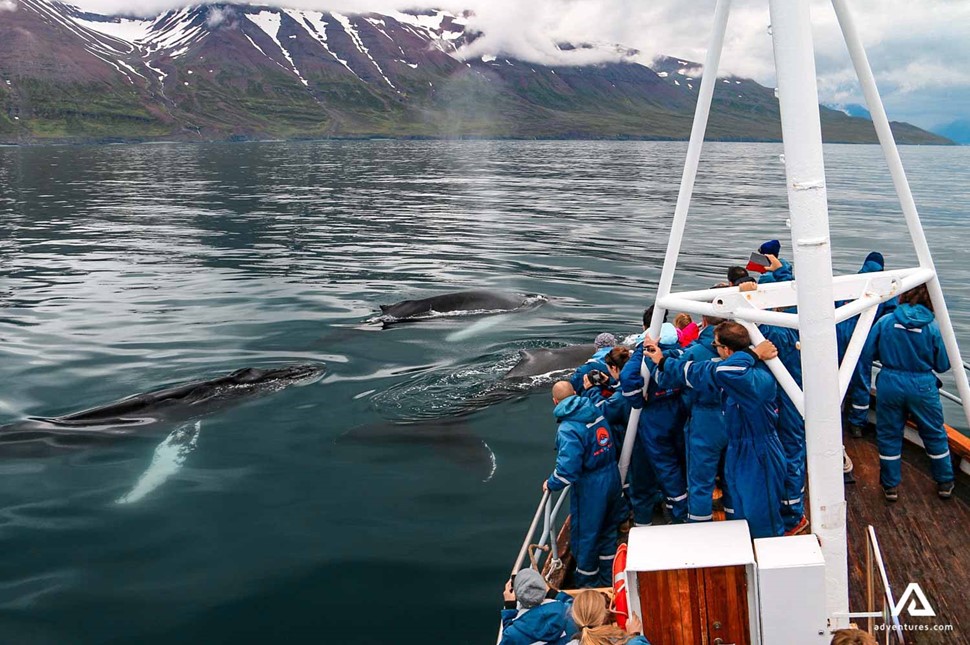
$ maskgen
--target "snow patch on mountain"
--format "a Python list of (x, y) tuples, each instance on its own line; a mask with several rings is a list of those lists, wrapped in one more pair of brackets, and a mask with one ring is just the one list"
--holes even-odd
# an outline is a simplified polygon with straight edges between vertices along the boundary
[(365, 55), (372, 63), (389, 86), (396, 90), (396, 86), (391, 82), (375, 59), (371, 55), (369, 51), (365, 46), (352, 22), (350, 18), (342, 14), (336, 13), (331, 13), (334, 19), (338, 21), (359, 51)]
[(282, 53), (289, 63), (292, 70), (303, 84), (308, 87), (309, 83), (303, 76), (297, 67), (292, 57), (280, 40), (279, 35), (282, 25), (282, 18), (280, 14), (274, 11), (261, 11), (256, 14), (248, 14), (248, 19), (255, 24), (267, 34), (276, 44), (280, 49)]
[(347, 60), (342, 59), (329, 47), (328, 42), (326, 29), (328, 24), (324, 17), (326, 15), (317, 11), (307, 11), (286, 9), (285, 12), (305, 28), (309, 36), (318, 42), (321, 46), (359, 80), (363, 80), (350, 66)]

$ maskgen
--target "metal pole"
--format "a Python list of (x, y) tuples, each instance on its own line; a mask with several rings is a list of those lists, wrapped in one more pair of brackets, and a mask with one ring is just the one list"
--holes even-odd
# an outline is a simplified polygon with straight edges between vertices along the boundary
[(781, 117), (797, 292), (805, 406), (810, 513), (814, 533), (818, 536), (826, 566), (827, 613), (832, 628), (847, 627), (848, 587), (846, 526), (846, 507), (843, 482), (841, 421), (830, 239), (819, 108), (809, 0), (769, 0)]
[(527, 552), (529, 544), (536, 530), (538, 523), (551, 493), (547, 490), (544, 492), (536, 511), (519, 553), (511, 571), (510, 578), (514, 580), (516, 574), (523, 559)]
[[(803, 417), (805, 416), (803, 392), (780, 359), (776, 357), (765, 362), (768, 367), (784, 391), (792, 401), (798, 411)], [(748, 330), (753, 346), (756, 346), (766, 340), (757, 325), (747, 322), (741, 321), (741, 324)]]
[(879, 307), (874, 305), (859, 315), (855, 329), (845, 352), (842, 363), (839, 368), (839, 388), (841, 397), (844, 398), (856, 368)]
[[(707, 53), (697, 100), (691, 134), (679, 193), (657, 296), (657, 302), (650, 325), (650, 334), (654, 337), (658, 336), (665, 311), (659, 305), (660, 299), (669, 294), (683, 236), (686, 220), (709, 115), (730, 8), (731, 0), (718, 0), (714, 14), (714, 23), (710, 46)], [(641, 410), (635, 408), (631, 413), (620, 457), (619, 467), (621, 482), (625, 482), (636, 436)], [(644, 363), (640, 369), (645, 381), (644, 392), (645, 396), (649, 372)]]
[(927, 285), (934, 307), (936, 317), (951, 362), (959, 395), (965, 403), (963, 407), (968, 425), (970, 425), (970, 382), (965, 371), (958, 369), (963, 364), (955, 334), (929, 248), (884, 107), (878, 92), (877, 86), (863, 46), (845, 0), (833, 0), (833, 5), (857, 75), (860, 81), (878, 138), (886, 158), (892, 178), (921, 267), (932, 270), (934, 275)]
[[(713, 31), (703, 70), (703, 75), (698, 94), (691, 134), (676, 206), (668, 242), (665, 260), (658, 288), (657, 301), (667, 296), (670, 292), (685, 228), (711, 106), (730, 8), (731, 0), (718, 0), (715, 10)], [(664, 312), (659, 306), (655, 309), (649, 332), (653, 337), (657, 337)]]

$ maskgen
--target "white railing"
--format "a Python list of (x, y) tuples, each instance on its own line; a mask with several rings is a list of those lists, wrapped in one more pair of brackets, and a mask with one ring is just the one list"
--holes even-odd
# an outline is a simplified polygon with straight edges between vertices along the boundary
[[(510, 580), (514, 582), (516, 574), (524, 565), (526, 558), (531, 566), (541, 572), (547, 568), (545, 576), (547, 581), (562, 569), (562, 563), (558, 549), (558, 540), (557, 519), (562, 506), (569, 496), (570, 486), (566, 486), (558, 495), (547, 490), (543, 494), (510, 573)], [(497, 643), (501, 641), (503, 629), (500, 622)], [(544, 520), (541, 532), (537, 535), (540, 519)]]
[[(867, 605), (868, 633), (875, 635), (877, 620), (881, 620), (880, 633), (884, 634), (884, 644), (889, 645), (905, 645), (905, 640), (898, 616), (894, 612), (897, 602), (892, 593), (880, 547), (873, 527), (870, 524), (867, 528), (867, 551), (866, 562), (867, 584)], [(879, 582), (882, 589), (881, 593), (876, 593), (875, 582)], [(875, 610), (878, 603), (882, 603), (878, 611)], [(878, 581), (875, 577), (878, 572)]]

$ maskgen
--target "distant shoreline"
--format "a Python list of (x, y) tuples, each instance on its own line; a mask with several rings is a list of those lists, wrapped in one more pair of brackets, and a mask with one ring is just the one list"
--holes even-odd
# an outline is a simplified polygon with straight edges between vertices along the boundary
[[(64, 139), (16, 142), (0, 141), (0, 148), (33, 148), (75, 146), (147, 145), (263, 143), (295, 143), (337, 141), (531, 141), (623, 142), (688, 142), (688, 138), (642, 136), (590, 137), (575, 136), (571, 137), (480, 136), (469, 135), (457, 136), (404, 135), (400, 136), (376, 135), (343, 135), (341, 136), (276, 138), (265, 139), (245, 137), (235, 137), (212, 139), (123, 139), (110, 137), (94, 139)], [(781, 139), (737, 138), (705, 138), (706, 143), (782, 143)], [(911, 143), (896, 141), (897, 145), (944, 147), (959, 147), (969, 145), (951, 141), (936, 143), (929, 142)], [(823, 141), (824, 144), (849, 145), (879, 145), (878, 141)]]

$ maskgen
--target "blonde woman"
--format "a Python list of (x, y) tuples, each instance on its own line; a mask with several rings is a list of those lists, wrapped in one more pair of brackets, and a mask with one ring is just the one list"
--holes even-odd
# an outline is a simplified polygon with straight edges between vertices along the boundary
[(650, 645), (646, 638), (641, 635), (642, 625), (640, 619), (635, 615), (631, 616), (624, 631), (612, 623), (612, 617), (608, 608), (609, 600), (603, 593), (593, 590), (585, 590), (575, 597), (572, 609), (573, 620), (579, 631), (575, 639), (568, 645)]

